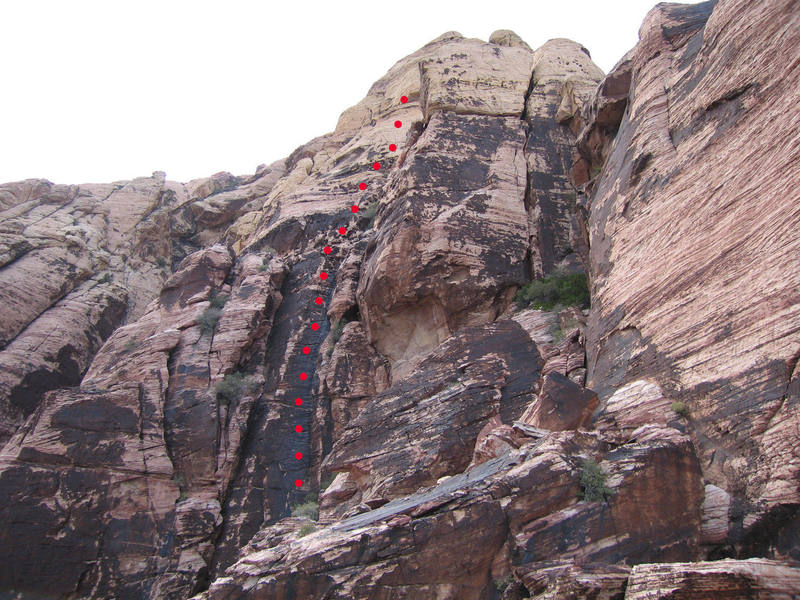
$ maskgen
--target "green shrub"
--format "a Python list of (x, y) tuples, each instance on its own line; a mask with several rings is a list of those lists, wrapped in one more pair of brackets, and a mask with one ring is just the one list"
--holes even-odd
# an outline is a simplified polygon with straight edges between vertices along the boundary
[(126, 343), (124, 347), (124, 349), (127, 353), (131, 353), (136, 350), (139, 346), (138, 342), (132, 339), (129, 339)]
[(221, 405), (226, 405), (238, 398), (246, 392), (253, 392), (257, 389), (254, 381), (243, 373), (237, 371), (226, 375), (221, 381), (216, 383), (215, 388), (216, 398)]
[(345, 326), (351, 320), (343, 317), (336, 322), (333, 326), (331, 332), (331, 342), (327, 350), (326, 356), (329, 358), (331, 355), (336, 344), (340, 338), (342, 334), (343, 330)]
[(557, 305), (578, 306), (582, 308), (588, 308), (590, 299), (588, 285), (585, 273), (565, 273), (558, 271), (545, 278), (532, 281), (519, 289), (515, 297), (515, 302), (519, 308), (531, 307), (542, 310), (553, 310)]
[(321, 480), (320, 485), (320, 492), (322, 492), (328, 488), (332, 483), (336, 477), (337, 473), (330, 473)]
[(188, 494), (184, 477), (181, 475), (176, 474), (173, 478), (174, 483), (178, 486), (179, 490), (179, 496), (176, 502), (182, 502), (188, 498)]
[(498, 593), (502, 594), (508, 587), (512, 581), (512, 577), (508, 576), (495, 580), (494, 581), (494, 585)]
[(672, 411), (678, 415), (684, 417), (688, 416), (689, 410), (687, 406), (682, 402), (672, 402), (671, 407)]
[(210, 303), (213, 308), (222, 309), (225, 305), (228, 300), (228, 296), (220, 294), (213, 294), (210, 299)]
[(367, 225), (367, 229), (372, 228), (377, 210), (378, 206), (378, 202), (374, 202), (367, 207), (362, 213), (362, 216), (368, 221)]
[(156, 261), (158, 266), (161, 268), (165, 268), (168, 264), (165, 258), (161, 257), (158, 257)]
[(264, 250), (270, 254), (262, 258), (262, 264), (257, 269), (262, 272), (267, 270), (272, 256), (276, 255), (278, 253), (272, 248), (268, 246)]
[(591, 459), (582, 460), (582, 465), (580, 479), (582, 488), (579, 492), (579, 499), (591, 502), (602, 501), (607, 501), (614, 492), (606, 484), (607, 476), (598, 463)]
[(201, 331), (201, 335), (211, 335), (215, 329), (220, 317), (222, 309), (211, 306), (206, 309), (199, 318), (198, 321)]
[(113, 277), (110, 272), (106, 272), (99, 280), (99, 283), (109, 283), (112, 281)]
[(304, 523), (298, 531), (298, 537), (303, 537), (315, 531), (316, 527), (311, 523)]
[(304, 517), (316, 521), (319, 517), (319, 503), (313, 500), (309, 500), (291, 508), (291, 513), (293, 517)]
[(602, 165), (594, 165), (591, 169), (591, 178), (595, 178), (602, 170)]

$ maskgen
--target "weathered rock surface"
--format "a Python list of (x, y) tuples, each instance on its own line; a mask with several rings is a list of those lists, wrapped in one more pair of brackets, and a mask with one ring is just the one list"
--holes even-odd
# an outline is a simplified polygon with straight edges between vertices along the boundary
[(341, 438), (344, 431), (351, 424), (365, 404), (388, 387), (389, 377), (388, 369), (383, 358), (369, 345), (362, 325), (358, 321), (345, 324), (340, 338), (332, 349), (330, 361), (325, 373), (324, 383), (325, 391), (330, 399), (330, 411), (333, 425), (332, 440), (334, 442)]
[(760, 559), (741, 560), (725, 560), (710, 562), (654, 564), (637, 565), (633, 567), (624, 600), (644, 600), (668, 598), (678, 598), (688, 600), (725, 599), (782, 600), (800, 596), (800, 568), (788, 566), (775, 561)]
[[(618, 130), (612, 143), (592, 145), (589, 133), (582, 151), (597, 165), (606, 160), (594, 186), (589, 220), (592, 305), (587, 336), (588, 384), (620, 419), (653, 420), (664, 408), (647, 392), (652, 411), (643, 411), (638, 398), (631, 397), (632, 412), (624, 409), (620, 389), (647, 380), (687, 407), (690, 433), (700, 449), (705, 479), (732, 496), (729, 539), (745, 556), (762, 553), (800, 557), (797, 541), (800, 467), (797, 439), (800, 422), (797, 362), (800, 351), (800, 271), (797, 267), (800, 217), (800, 148), (795, 141), (800, 122), (795, 93), (800, 80), (797, 64), (800, 39), (800, 14), (792, 1), (754, 3), (739, 0), (685, 6), (661, 4), (650, 12), (640, 31), (641, 40), (600, 89), (591, 114), (603, 121), (586, 129)], [(624, 81), (629, 81), (626, 110), (603, 110), (620, 92)], [(775, 540), (768, 550), (763, 539)]]
[(191, 251), (214, 244), (220, 238), (220, 228), (231, 222), (243, 203), (267, 192), (282, 173), (279, 165), (274, 165), (233, 192), (226, 191), (242, 183), (227, 172), (185, 184), (166, 181), (163, 172), (130, 181), (75, 186), (55, 185), (42, 179), (0, 185), (0, 442), (6, 441), (27, 416), (36, 409), (45, 391), (78, 384), (96, 352), (116, 327), (139, 318), (167, 280), (174, 266)]
[[(588, 98), (602, 77), (602, 73), (591, 60), (587, 50), (571, 40), (554, 38), (535, 51), (535, 65), (525, 108), (525, 119), (529, 125), (525, 147), (528, 181), (525, 201), (528, 214), (531, 275), (540, 276), (551, 273), (554, 267), (579, 248), (580, 228), (575, 216), (576, 192), (568, 179), (574, 151), (574, 139), (570, 121), (580, 105)], [(563, 127), (553, 127), (553, 122), (563, 123)]]
[[(428, 353), (461, 327), (493, 320), (508, 306), (514, 287), (526, 281), (525, 257), (528, 245), (525, 208), (524, 125), (519, 118), (436, 112), (400, 168), (391, 174), (387, 198), (381, 201), (378, 217), (378, 234), (367, 250), (358, 292), (359, 306), (371, 343), (390, 360), (393, 377), (401, 378), (413, 368), (415, 359)], [(470, 294), (460, 292), (468, 287)]]
[(557, 373), (551, 373), (544, 377), (538, 398), (526, 411), (519, 420), (534, 427), (556, 431), (586, 428), (590, 422), (594, 411), (598, 404), (598, 399), (595, 393), (573, 382)]
[(637, 379), (616, 389), (610, 397), (606, 398), (603, 406), (596, 419), (597, 427), (609, 432), (621, 440), (625, 440), (634, 431), (640, 427), (649, 424), (665, 425), (678, 417), (671, 408), (672, 404), (670, 399), (666, 397), (660, 386), (652, 381)]
[[(114, 184), (58, 186), (35, 179), (0, 188), (0, 443), (0, 597), (25, 598), (398, 598), (467, 599), (705, 597), (793, 597), (797, 576), (800, 378), (797, 305), (797, 152), (798, 14), (790, 1), (720, 0), (717, 4), (659, 5), (647, 16), (639, 43), (604, 80), (581, 45), (555, 38), (534, 51), (508, 29), (493, 33), (488, 43), (448, 32), (394, 65), (329, 132), (246, 178), (223, 173), (184, 184), (165, 181), (163, 174)], [(583, 268), (591, 277), (593, 309), (518, 310), (513, 295), (533, 277)]]
[(496, 416), (509, 423), (519, 417), (537, 390), (540, 361), (536, 347), (526, 332), (515, 321), (503, 320), (487, 325), (463, 329), (444, 343), (419, 364), (413, 375), (399, 381), (377, 396), (348, 424), (325, 461), (324, 467), (333, 471), (347, 471), (358, 484), (361, 493), (359, 501), (367, 503), (385, 501), (435, 483), (438, 478), (462, 472), (470, 462), (478, 434), (491, 417)]
[(570, 432), (555, 434), (445, 481), (425, 491), (393, 501), (380, 508), (325, 527), (305, 537), (284, 540), (268, 548), (250, 549), (228, 572), (228, 576), (215, 581), (203, 598), (383, 598), (388, 597), (487, 598), (494, 586), (490, 576), (491, 565), (498, 555), (524, 580), (543, 566), (542, 561), (614, 561), (635, 552), (644, 560), (695, 555), (703, 488), (689, 439), (672, 430), (652, 430), (648, 441), (626, 445), (606, 454), (603, 464), (608, 470), (614, 492), (608, 503), (578, 501), (580, 455), (606, 453), (604, 445), (592, 436)]
[[(527, 281), (532, 275), (550, 271), (569, 245), (569, 164), (571, 153), (569, 131), (553, 120), (562, 99), (562, 83), (578, 77), (585, 87), (602, 75), (577, 43), (555, 39), (533, 53), (522, 47), (502, 47), (473, 40), (450, 40), (420, 65), (425, 129), (391, 175), (378, 212), (379, 235), (368, 246), (358, 292), (359, 307), (371, 342), (390, 361), (393, 375), (402, 377), (414, 367), (414, 357), (423, 356), (461, 327), (495, 319), (509, 306), (513, 288)], [(461, 77), (458, 64), (470, 64), (482, 84), (475, 86), (469, 76)], [(458, 292), (467, 286), (471, 294)]]
[[(273, 260), (265, 270), (259, 270), (260, 257), (246, 257), (233, 269), (233, 258), (224, 247), (216, 246), (189, 256), (163, 287), (158, 301), (137, 321), (116, 330), (98, 353), (79, 387), (47, 393), (38, 408), (0, 453), (1, 516), (5, 525), (0, 536), (5, 558), (0, 576), (3, 588), (22, 592), (101, 597), (173, 597), (194, 588), (207, 572), (213, 550), (212, 535), (221, 522), (221, 503), (239, 457), (257, 387), (244, 387), (225, 403), (213, 393), (213, 384), (234, 370), (266, 335), (281, 298), (279, 291), (286, 269), (279, 260)], [(211, 295), (225, 286), (231, 294), (221, 313), (216, 333), (204, 331), (199, 322)]]
[(711, 484), (705, 485), (705, 497), (703, 505), (703, 509), (702, 542), (709, 544), (718, 544), (723, 542), (727, 539), (729, 524), (729, 517), (731, 505), (731, 497), (726, 491)]
[(599, 600), (623, 599), (630, 572), (629, 567), (603, 564), (576, 565), (573, 561), (555, 561), (550, 564), (541, 565), (535, 570), (527, 573), (526, 584), (527, 588), (533, 591), (535, 600), (560, 600), (564, 599)]

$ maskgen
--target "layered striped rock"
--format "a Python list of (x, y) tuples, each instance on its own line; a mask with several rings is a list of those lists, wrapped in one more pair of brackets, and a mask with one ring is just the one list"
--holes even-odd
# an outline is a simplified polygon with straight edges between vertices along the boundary
[[(791, 1), (755, 3), (744, 0), (724, 0), (688, 6), (660, 5), (650, 12), (640, 31), (641, 41), (617, 69), (631, 73), (627, 105), (593, 191), (590, 220), (592, 305), (587, 334), (588, 384), (612, 405), (620, 389), (644, 379), (655, 383), (674, 401), (684, 402), (689, 415), (688, 425), (701, 452), (705, 478), (732, 496), (730, 541), (755, 553), (796, 554), (800, 467), (797, 440), (800, 417), (798, 370), (800, 314), (800, 270), (798, 264), (800, 213), (800, 146), (795, 142), (800, 120), (795, 91), (800, 84), (800, 15)], [(776, 540), (769, 548), (762, 540)]]
[(485, 326), (466, 328), (448, 340), (418, 365), (414, 373), (403, 379), (395, 380), (389, 388), (374, 397), (355, 418), (345, 424), (343, 433), (334, 443), (323, 467), (335, 471), (347, 471), (358, 485), (360, 493), (352, 502), (380, 503), (436, 482), (438, 478), (462, 472), (469, 463), (478, 434), (489, 419), (496, 416), (508, 424), (519, 417), (536, 392), (540, 364), (536, 345), (515, 321), (503, 320)]
[[(226, 248), (216, 246), (189, 256), (167, 282), (160, 295), (140, 319), (116, 330), (98, 353), (79, 387), (50, 392), (0, 454), (0, 485), (4, 526), (0, 539), (6, 555), (0, 573), (2, 587), (23, 593), (74, 594), (86, 597), (172, 597), (196, 586), (198, 575), (208, 571), (214, 549), (211, 539), (222, 521), (221, 506), (241, 453), (251, 411), (263, 378), (252, 373), (250, 384), (223, 398), (214, 392), (214, 384), (249, 362), (248, 357), (264, 344), (281, 298), (280, 291), (286, 267), (277, 259), (261, 270), (262, 256), (249, 256), (235, 264)], [(215, 328), (201, 326), (211, 295), (222, 292), (229, 295)]]
[[(304, 537), (284, 533), (289, 527), (263, 532), (238, 561), (200, 597), (207, 600), (270, 597), (343, 598), (429, 597), (466, 600), (491, 598), (498, 582), (510, 571), (533, 592), (547, 586), (539, 575), (555, 563), (614, 563), (634, 554), (642, 561), (695, 556), (702, 494), (699, 470), (688, 439), (673, 430), (651, 430), (638, 441), (611, 452), (593, 436), (571, 432), (554, 434), (410, 496), (397, 499), (377, 509), (332, 524), (320, 526)], [(602, 456), (613, 492), (608, 503), (578, 501), (581, 457)], [(622, 588), (627, 571), (624, 567), (606, 566), (607, 577), (602, 581), (605, 591)]]
[[(793, 147), (797, 18), (789, 2), (755, 3), (721, 0), (717, 7), (660, 5), (647, 18), (640, 43), (605, 80), (588, 106), (579, 108), (601, 76), (583, 48), (567, 40), (552, 40), (534, 52), (510, 31), (495, 32), (488, 44), (448, 32), (393, 66), (329, 133), (247, 179), (220, 174), (183, 185), (152, 179), (76, 189), (14, 184), (2, 195), (4, 255), (26, 275), (43, 271), (37, 257), (54, 260), (52, 281), (9, 278), (7, 290), (17, 311), (5, 320), (11, 361), (40, 346), (45, 353), (14, 376), (24, 377), (64, 349), (48, 338), (49, 321), (30, 318), (44, 307), (72, 333), (57, 370), (84, 383), (42, 395), (48, 378), (7, 425), (9, 434), (30, 414), (0, 455), (0, 511), (5, 524), (0, 586), (14, 595), (89, 597), (186, 597), (207, 587), (206, 597), (386, 598), (390, 596), (493, 599), (506, 581), (505, 598), (619, 595), (625, 586), (641, 595), (668, 582), (684, 591), (703, 579), (704, 564), (628, 573), (632, 565), (742, 554), (797, 556), (796, 445), (798, 386), (795, 309)], [(587, 328), (580, 312), (516, 311), (511, 300), (520, 285), (559, 266), (576, 267), (579, 254), (590, 266), (594, 303)], [(149, 256), (175, 263), (201, 245), (170, 278), (167, 268), (154, 285)], [(218, 396), (214, 386), (236, 370), (250, 375), (244, 386)], [(571, 173), (591, 197), (573, 197), (567, 179), (575, 143), (582, 157)], [(320, 500), (321, 520), (288, 516), (299, 503)], [(586, 423), (595, 397), (581, 387), (588, 366), (590, 386), (602, 400), (596, 420)], [(600, 432), (547, 432), (548, 428), (596, 426)], [(592, 484), (605, 501), (580, 501)], [(779, 564), (779, 584), (792, 591), (792, 579)], [(107, 194), (108, 219), (92, 208)], [(211, 307), (228, 296), (215, 325)], [(527, 407), (536, 426), (518, 420)], [(766, 589), (752, 569), (746, 580)], [(707, 579), (725, 588), (728, 576)]]
[(217, 243), (221, 232), (243, 206), (267, 192), (282, 173), (279, 163), (246, 180), (224, 173), (183, 184), (167, 181), (162, 174), (109, 184), (57, 185), (45, 180), (31, 180), (0, 185), (0, 391), (0, 442), (7, 440), (25, 418), (35, 410), (47, 390), (78, 384), (95, 354), (115, 328), (142, 316), (175, 267), (191, 251)]
[(725, 560), (711, 562), (654, 564), (637, 565), (633, 568), (625, 595), (625, 600), (657, 600), (669, 598), (679, 598), (687, 600), (709, 600), (721, 598), (746, 598), (756, 600), (781, 600), (800, 596), (800, 568), (765, 559)]
[(570, 81), (575, 99), (586, 96), (602, 75), (581, 46), (567, 40), (552, 40), (534, 52), (501, 32), (502, 45), (447, 36), (419, 64), (424, 130), (397, 162), (378, 210), (378, 237), (368, 246), (358, 290), (358, 303), (371, 343), (390, 360), (393, 376), (403, 377), (413, 368), (416, 361), (462, 327), (494, 320), (508, 308), (515, 288), (534, 276), (550, 272), (569, 252), (574, 203), (568, 176), (573, 139), (570, 129), (555, 119)]

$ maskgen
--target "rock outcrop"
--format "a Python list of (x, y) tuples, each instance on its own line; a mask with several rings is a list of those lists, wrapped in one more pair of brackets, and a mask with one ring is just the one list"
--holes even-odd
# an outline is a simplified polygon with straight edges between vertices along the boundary
[(800, 569), (769, 560), (760, 559), (738, 560), (724, 560), (713, 562), (650, 564), (637, 565), (632, 570), (624, 600), (679, 598), (689, 600), (703, 600), (709, 598), (750, 598), (756, 600), (774, 600), (797, 597), (800, 593)]
[[(232, 395), (214, 389), (263, 345), (280, 302), (285, 265), (274, 258), (263, 271), (253, 255), (236, 264), (226, 248), (216, 245), (186, 258), (161, 291), (160, 297), (139, 320), (116, 330), (96, 356), (78, 388), (49, 392), (27, 422), (12, 438), (0, 454), (0, 485), (4, 526), (0, 539), (5, 554), (0, 581), (21, 592), (88, 595), (100, 597), (169, 596), (191, 589), (207, 569), (213, 550), (212, 537), (221, 522), (221, 502), (239, 458), (262, 375), (256, 373)], [(226, 293), (227, 301), (219, 311), (216, 326), (207, 322), (214, 293)]]
[[(582, 152), (602, 169), (594, 182), (588, 223), (592, 288), (592, 309), (587, 332), (588, 386), (597, 391), (605, 406), (600, 418), (623, 426), (676, 418), (669, 406), (679, 402), (685, 425), (701, 453), (705, 479), (731, 496), (727, 542), (748, 557), (766, 551), (765, 539), (775, 540), (775, 554), (800, 558), (797, 542), (800, 466), (797, 439), (800, 422), (797, 361), (800, 356), (799, 235), (800, 199), (793, 184), (800, 180), (800, 154), (795, 139), (800, 123), (794, 90), (800, 82), (796, 66), (800, 24), (796, 4), (782, 1), (759, 3), (733, 0), (690, 6), (660, 5), (650, 12), (640, 31), (641, 41), (599, 88), (582, 135)], [(607, 109), (624, 81), (629, 81), (626, 111)], [(590, 142), (603, 127), (618, 130), (604, 151)]]
[[(647, 15), (637, 44), (605, 78), (576, 42), (555, 38), (534, 51), (511, 30), (497, 31), (485, 42), (449, 31), (399, 62), (340, 118), (336, 128), (248, 178), (222, 173), (184, 184), (166, 181), (162, 173), (128, 182), (67, 186), (36, 180), (0, 185), (0, 541), (0, 598), (384, 599), (403, 598), (506, 600), (573, 598), (788, 598), (800, 595), (800, 453), (800, 303), (798, 167), (800, 14), (791, 0), (721, 0), (691, 5), (660, 4)], [(591, 308), (560, 305), (562, 288), (585, 273), (591, 285)]]
[(222, 231), (246, 203), (257, 203), (283, 173), (280, 162), (245, 180), (225, 173), (183, 184), (166, 181), (163, 172), (131, 181), (74, 186), (56, 185), (41, 179), (0, 185), (0, 360), (0, 442), (4, 442), (38, 406), (45, 391), (78, 385), (97, 351), (116, 328), (142, 316), (176, 266), (189, 253), (218, 242)]
[[(668, 560), (672, 557), (690, 557), (696, 555), (702, 496), (700, 471), (689, 439), (673, 430), (652, 430), (642, 437), (648, 439), (611, 450), (594, 436), (572, 432), (553, 434), (418, 493), (392, 501), (378, 509), (337, 522), (298, 539), (274, 538), (275, 543), (245, 549), (243, 557), (202, 598), (361, 598), (416, 597), (476, 599), (491, 597), (495, 582), (512, 571), (533, 591), (539, 592), (539, 573), (557, 561), (567, 564), (612, 562), (621, 556), (636, 554), (643, 560)], [(604, 467), (609, 471), (611, 485), (609, 502), (578, 501), (581, 459), (605, 453)]]

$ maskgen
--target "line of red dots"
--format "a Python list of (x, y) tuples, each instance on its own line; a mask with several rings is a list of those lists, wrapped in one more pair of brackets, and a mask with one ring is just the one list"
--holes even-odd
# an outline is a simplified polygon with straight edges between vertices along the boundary
[[(340, 235), (344, 235), (348, 232), (346, 227), (340, 226), (337, 231)], [(361, 181), (358, 185), (358, 189), (362, 191), (367, 190), (367, 184)], [(324, 246), (323, 251), (324, 255), (329, 255), (332, 251), (331, 246)], [(324, 302), (323, 297), (317, 296), (314, 301), (320, 307)], [(328, 278), (328, 273), (324, 271), (320, 271), (320, 279), (324, 281)], [(305, 381), (309, 378), (307, 373), (301, 372), (298, 379)], [(294, 454), (295, 460), (302, 460), (303, 454), (299, 451)], [(351, 207), (351, 213), (358, 213), (359, 207), (354, 203)], [(311, 325), (311, 329), (316, 332), (319, 328), (319, 324), (314, 321)], [(299, 424), (294, 427), (296, 433), (302, 433), (303, 429), (302, 425)], [(303, 483), (302, 479), (296, 479), (294, 483), (298, 488), (302, 487)], [(377, 171), (381, 168), (380, 162), (373, 162), (373, 169)], [(295, 400), (295, 404), (300, 407), (304, 402), (299, 396)], [(400, 97), (400, 101), (403, 105), (409, 101), (406, 95)], [(310, 354), (310, 348), (305, 345), (302, 350), (302, 354)], [(392, 143), (388, 147), (391, 152), (395, 152), (397, 148), (396, 144)], [(402, 122), (397, 119), (394, 123), (395, 128), (402, 128)]]

